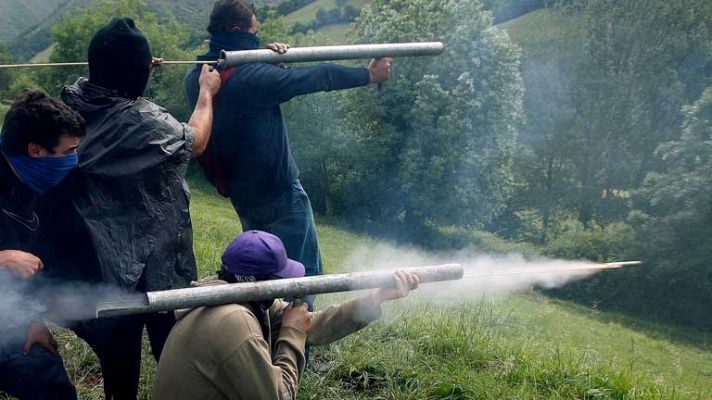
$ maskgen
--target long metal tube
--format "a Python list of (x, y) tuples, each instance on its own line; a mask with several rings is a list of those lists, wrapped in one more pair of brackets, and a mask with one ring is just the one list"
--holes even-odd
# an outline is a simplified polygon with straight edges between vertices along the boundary
[[(304, 47), (290, 48), (285, 54), (279, 54), (269, 49), (234, 51), (223, 51), (219, 60), (211, 61), (179, 60), (163, 61), (161, 65), (180, 65), (201, 63), (212, 64), (218, 64), (220, 68), (227, 68), (241, 64), (258, 62), (275, 64), (284, 63), (326, 61), (389, 57), (437, 56), (443, 52), (445, 46), (440, 42), (422, 42), (416, 43), (363, 44), (355, 45)], [(0, 65), (0, 69), (19, 68), (54, 67), (87, 66), (88, 62), (61, 62), (59, 63), (40, 63), (6, 64)]]
[[(327, 275), (299, 278), (208, 286), (152, 292), (134, 295), (117, 301), (98, 302), (96, 309), (96, 318), (120, 316), (226, 304), (257, 301), (288, 297), (301, 297), (309, 295), (351, 291), (393, 286), (393, 271), (374, 271)], [(402, 269), (418, 275), (421, 283), (427, 283), (461, 279), (465, 272), (459, 264), (447, 264), (443, 265)]]
[(424, 42), (420, 43), (404, 43), (370, 44), (331, 46), (325, 46), (292, 48), (282, 55), (271, 50), (222, 51), (218, 63), (221, 68), (227, 68), (242, 64), (259, 62), (272, 64), (283, 63), (331, 61), (388, 57), (436, 56), (443, 52), (444, 48), (443, 42)]

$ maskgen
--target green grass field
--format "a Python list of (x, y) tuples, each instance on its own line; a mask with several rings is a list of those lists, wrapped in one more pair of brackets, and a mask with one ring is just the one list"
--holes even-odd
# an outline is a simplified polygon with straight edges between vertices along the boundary
[(525, 63), (530, 59), (547, 58), (565, 54), (584, 41), (576, 36), (581, 32), (575, 28), (576, 21), (570, 17), (565, 17), (549, 9), (539, 9), (497, 25), (501, 29), (505, 30), (513, 41), (522, 49)]
[(31, 58), (29, 62), (34, 63), (44, 63), (49, 62), (50, 57), (54, 49), (57, 45), (56, 43), (53, 43), (45, 49), (40, 52), (36, 54)]
[[(314, 20), (317, 12), (319, 8), (322, 8), (326, 11), (336, 8), (336, 0), (318, 0), (310, 4), (285, 16), (287, 24), (290, 26), (298, 22), (303, 23), (308, 23)], [(349, 0), (348, 3), (359, 9), (363, 7), (369, 0)]]
[(324, 26), (318, 29), (317, 32), (321, 34), (326, 38), (329, 43), (339, 44), (343, 44), (348, 43), (351, 38), (352, 25), (349, 23), (341, 23), (337, 24), (332, 24)]
[(539, 9), (510, 20), (498, 25), (499, 27), (507, 30), (512, 40), (521, 45), (525, 45), (531, 41), (540, 41), (546, 38), (558, 38), (561, 31), (570, 31), (571, 21), (561, 16), (557, 15), (552, 11), (548, 9)]
[[(407, 300), (387, 305), (384, 319), (340, 342), (313, 350), (311, 369), (305, 374), (300, 395), (302, 399), (677, 399), (712, 399), (712, 346), (708, 337), (667, 327), (655, 326), (550, 299), (533, 291), (499, 299), (484, 299), (474, 296), (454, 304), (447, 304), (416, 294)], [(192, 207), (196, 252), (202, 276), (218, 269), (221, 251), (241, 229), (228, 201), (213, 195), (210, 188), (200, 183), (194, 185)], [(100, 370), (96, 358), (84, 344), (67, 332), (60, 332), (58, 339), (69, 370), (80, 391), (81, 398), (98, 399), (102, 397)], [(340, 272), (342, 262), (355, 247), (376, 245), (376, 241), (329, 225), (319, 224), (319, 234), (327, 271)], [(141, 398), (149, 398), (155, 362), (146, 355), (142, 373)], [(318, 304), (323, 305), (345, 299), (347, 295), (321, 296)]]

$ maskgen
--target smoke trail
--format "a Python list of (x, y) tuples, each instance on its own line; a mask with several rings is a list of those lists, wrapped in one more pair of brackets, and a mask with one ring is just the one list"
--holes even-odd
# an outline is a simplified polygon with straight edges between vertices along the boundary
[(5, 330), (14, 328), (28, 323), (33, 321), (46, 310), (45, 306), (39, 301), (26, 294), (31, 293), (29, 281), (25, 281), (14, 278), (10, 272), (4, 269), (0, 269), (0, 290), (2, 290), (2, 302), (0, 302), (0, 322), (5, 329), (0, 329), (0, 337)]
[(2, 302), (0, 302), (0, 341), (13, 340), (19, 335), (24, 335), (24, 331), (31, 323), (40, 322), (46, 319), (60, 326), (68, 326), (77, 321), (95, 318), (95, 306), (99, 301), (126, 296), (126, 292), (116, 287), (105, 284), (98, 284), (82, 282), (69, 282), (48, 280), (40, 276), (27, 280), (18, 279), (5, 269), (0, 269), (0, 289), (2, 293)]
[[(364, 246), (356, 249), (344, 262), (344, 270), (350, 271), (392, 269), (448, 263), (459, 263), (464, 267), (466, 277), (460, 281), (424, 285), (419, 291), (430, 297), (446, 299), (448, 301), (459, 299), (465, 301), (484, 297), (505, 296), (512, 293), (536, 287), (545, 288), (558, 288), (569, 282), (593, 275), (597, 271), (570, 271), (569, 269), (596, 266), (594, 262), (549, 259), (541, 257), (527, 258), (520, 254), (492, 255), (470, 248), (452, 253), (433, 253), (407, 247), (398, 247), (386, 244), (378, 244), (374, 246)], [(478, 277), (477, 275), (495, 274), (512, 273), (513, 275), (493, 277), (489, 276)], [(518, 272), (529, 272), (523, 275)], [(548, 272), (535, 272), (544, 270)]]

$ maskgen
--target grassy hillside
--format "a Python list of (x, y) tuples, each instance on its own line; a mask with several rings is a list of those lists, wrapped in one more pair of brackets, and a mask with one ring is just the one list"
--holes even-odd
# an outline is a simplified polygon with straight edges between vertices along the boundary
[[(286, 20), (290, 26), (298, 22), (303, 23), (308, 23), (314, 20), (318, 9), (321, 8), (327, 11), (336, 8), (336, 0), (318, 0), (312, 3), (311, 3), (306, 6), (287, 15)], [(348, 3), (359, 9), (365, 5), (369, 0), (349, 0)]]
[(351, 36), (352, 25), (349, 23), (341, 23), (337, 24), (332, 24), (324, 26), (318, 29), (317, 32), (324, 36), (329, 43), (340, 44), (348, 43)]
[(571, 39), (576, 32), (573, 26), (573, 22), (569, 19), (557, 14), (549, 9), (540, 9), (503, 23), (496, 26), (507, 32), (512, 40), (520, 46), (525, 53), (525, 59), (527, 52), (539, 47), (544, 46), (551, 47), (556, 42), (563, 39)]
[(45, 49), (35, 54), (30, 60), (30, 62), (35, 63), (42, 63), (49, 62), (51, 54), (56, 46), (56, 43), (53, 43)]
[[(311, 369), (304, 376), (300, 399), (425, 399), (707, 399), (712, 397), (712, 347), (708, 338), (657, 326), (642, 326), (635, 321), (549, 299), (531, 292), (501, 299), (487, 300), (475, 297), (451, 304), (417, 294), (406, 301), (387, 305), (384, 320), (338, 343), (313, 350)], [(229, 203), (199, 182), (193, 185), (194, 198), (191, 208), (194, 221), (196, 254), (199, 261), (201, 275), (209, 274), (220, 265), (219, 259), (224, 247), (241, 230)], [(101, 380), (97, 360), (85, 345), (64, 331), (59, 338), (66, 362), (83, 398), (101, 398)], [(327, 271), (340, 272), (342, 262), (355, 247), (375, 245), (376, 241), (321, 223), (318, 228)], [(155, 363), (147, 357), (143, 366), (141, 398), (148, 398)], [(320, 297), (320, 305), (339, 301), (348, 296), (335, 295)]]
[[(285, 22), (287, 26), (291, 26), (297, 23), (309, 23), (314, 21), (317, 12), (321, 7), (326, 11), (336, 8), (336, 0), (318, 0), (306, 6), (285, 16)], [(341, 44), (350, 42), (352, 23), (336, 23), (323, 26), (315, 31), (326, 39), (325, 43), (334, 44)], [(349, 4), (359, 9), (369, 2), (367, 0), (349, 0)]]
[[(8, 45), (9, 50), (16, 58), (24, 60), (32, 58), (37, 53), (51, 45), (51, 28), (66, 13), (87, 7), (96, 0), (64, 0), (59, 6), (54, 8), (51, 13), (38, 23), (25, 25), (25, 32)], [(212, 1), (194, 0), (153, 0), (145, 2), (159, 15), (172, 15), (180, 22), (198, 31), (204, 31), (213, 3)]]
[[(0, 21), (6, 18), (13, 20), (11, 25), (0, 25), (0, 40), (2, 40), (2, 30), (5, 26), (10, 27), (14, 24), (22, 28), (8, 38), (8, 49), (18, 60), (28, 60), (47, 50), (51, 44), (51, 27), (58, 22), (65, 13), (87, 7), (94, 0), (55, 0), (43, 3), (38, 1), (0, 0)], [(204, 33), (213, 3), (200, 0), (154, 0), (146, 3), (156, 12), (160, 15), (172, 15), (181, 23), (186, 25), (195, 32)], [(285, 17), (288, 27), (297, 22), (309, 22), (313, 20), (319, 7), (328, 10), (336, 8), (336, 0), (319, 0)], [(348, 24), (332, 24), (319, 30), (330, 37), (335, 37), (334, 42), (343, 42), (348, 32)], [(35, 19), (13, 17), (12, 11), (23, 9), (16, 4), (22, 4), (26, 7), (32, 7), (32, 12), (21, 11), (21, 15), (37, 15)], [(369, 0), (348, 0), (351, 4), (359, 9)], [(269, 0), (265, 4), (275, 4), (275, 0)], [(34, 3), (41, 3), (41, 6), (35, 6)]]

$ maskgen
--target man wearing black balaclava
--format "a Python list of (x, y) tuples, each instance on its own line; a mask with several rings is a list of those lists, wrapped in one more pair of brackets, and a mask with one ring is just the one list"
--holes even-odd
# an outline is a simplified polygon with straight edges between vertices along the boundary
[[(90, 76), (62, 89), (62, 100), (86, 119), (87, 137), (78, 150), (79, 166), (53, 195), (53, 210), (62, 209), (63, 213), (49, 212), (53, 219), (48, 228), (48, 245), (43, 251), (43, 260), (53, 275), (66, 279), (99, 282), (115, 286), (126, 291), (152, 291), (185, 287), (197, 276), (192, 244), (192, 230), (189, 212), (189, 194), (184, 177), (191, 157), (199, 156), (207, 145), (212, 123), (212, 102), (220, 87), (220, 76), (204, 65), (200, 72), (199, 97), (189, 123), (180, 123), (162, 108), (142, 96), (155, 65), (148, 40), (129, 18), (114, 18), (93, 36), (88, 53)], [(140, 371), (142, 331), (146, 325), (154, 358), (158, 359), (167, 336), (175, 321), (171, 314), (151, 314), (139, 316), (83, 322), (73, 327), (74, 331), (92, 347), (101, 362), (106, 398), (133, 399), (137, 394)]]

